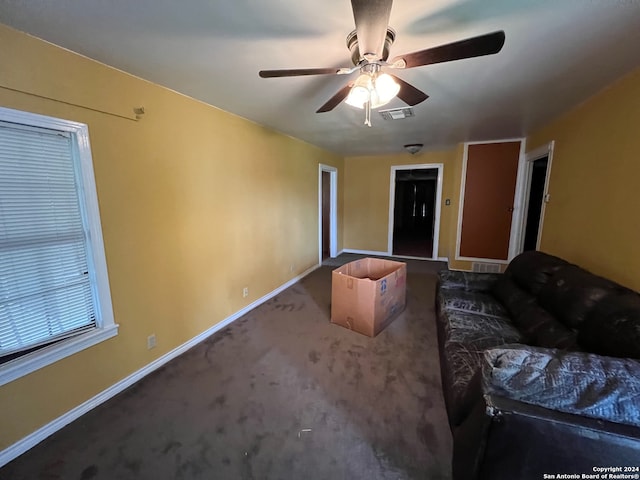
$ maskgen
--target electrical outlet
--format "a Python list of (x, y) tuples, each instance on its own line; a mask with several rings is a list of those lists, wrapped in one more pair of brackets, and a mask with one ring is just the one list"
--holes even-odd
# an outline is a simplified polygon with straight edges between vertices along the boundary
[(290, 267), (290, 271), (291, 273), (294, 272), (294, 264), (291, 264)]
[(152, 334), (147, 337), (147, 349), (152, 349), (156, 347), (156, 335), (154, 334)]
[(248, 297), (249, 293), (249, 291), (248, 287), (244, 287), (242, 293), (243, 298), (244, 298)]

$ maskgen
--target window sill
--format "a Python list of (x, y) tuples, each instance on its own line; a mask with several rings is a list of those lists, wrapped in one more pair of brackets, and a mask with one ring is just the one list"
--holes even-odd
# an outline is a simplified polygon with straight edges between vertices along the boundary
[(4, 385), (19, 378), (58, 361), (117, 335), (118, 331), (118, 324), (89, 332), (57, 343), (12, 360), (0, 366), (0, 386)]

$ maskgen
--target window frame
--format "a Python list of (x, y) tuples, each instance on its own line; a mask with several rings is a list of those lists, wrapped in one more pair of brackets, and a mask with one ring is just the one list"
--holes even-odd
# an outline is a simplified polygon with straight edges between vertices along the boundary
[(117, 335), (118, 327), (114, 320), (98, 203), (89, 137), (88, 126), (78, 122), (0, 107), (0, 120), (5, 122), (66, 132), (70, 134), (78, 187), (78, 195), (81, 200), (81, 213), (85, 227), (88, 231), (87, 252), (87, 260), (93, 297), (95, 303), (96, 327), (88, 332), (55, 342), (15, 358), (0, 365), (0, 386), (33, 372)]

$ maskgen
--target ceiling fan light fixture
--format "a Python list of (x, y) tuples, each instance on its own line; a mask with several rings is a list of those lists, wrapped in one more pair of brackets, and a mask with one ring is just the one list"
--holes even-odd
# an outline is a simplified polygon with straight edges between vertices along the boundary
[(358, 108), (364, 108), (366, 102), (370, 102), (371, 108), (374, 109), (385, 105), (391, 101), (396, 96), (400, 89), (400, 87), (389, 74), (372, 75), (368, 73), (364, 73), (359, 76), (346, 99), (346, 103), (351, 106)]
[(414, 155), (418, 153), (422, 148), (424, 144), (420, 144), (416, 143), (417, 144), (408, 144), (404, 145), (404, 147), (410, 154)]
[(345, 103), (357, 108), (364, 108), (364, 103), (371, 101), (371, 92), (372, 88), (370, 75), (365, 74), (361, 74), (357, 79), (354, 85), (351, 89)]
[(375, 91), (377, 94), (379, 104), (372, 108), (374, 108), (385, 105), (395, 98), (399, 91), (400, 87), (389, 74), (383, 73), (378, 76), (375, 80)]

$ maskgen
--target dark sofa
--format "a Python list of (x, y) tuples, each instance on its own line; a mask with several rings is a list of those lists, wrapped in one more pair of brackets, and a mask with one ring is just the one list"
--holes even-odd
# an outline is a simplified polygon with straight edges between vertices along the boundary
[(544, 474), (596, 474), (599, 467), (640, 467), (640, 295), (609, 280), (592, 274), (559, 258), (540, 252), (525, 252), (512, 260), (504, 274), (440, 271), (436, 299), (437, 323), (444, 397), (454, 442), (453, 480), (524, 480), (545, 478)]

